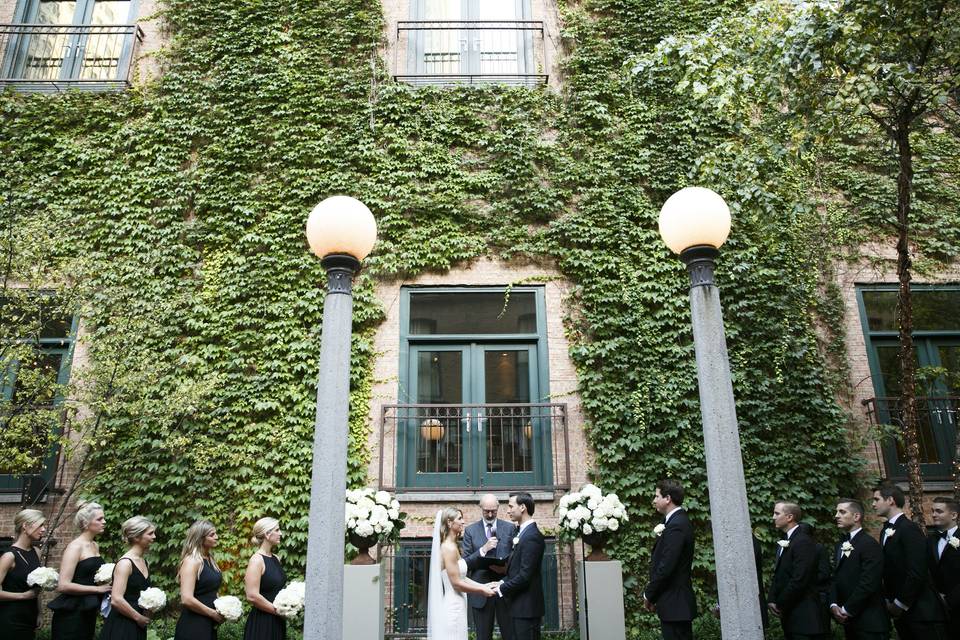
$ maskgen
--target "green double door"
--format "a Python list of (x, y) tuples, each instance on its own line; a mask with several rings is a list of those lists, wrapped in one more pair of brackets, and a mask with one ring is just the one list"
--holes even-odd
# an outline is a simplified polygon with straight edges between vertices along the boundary
[(499, 344), (474, 342), (469, 344), (411, 345), (408, 358), (407, 397), (414, 402), (401, 420), (399, 471), (409, 485), (423, 487), (526, 487), (543, 485), (550, 474), (550, 412), (531, 404), (541, 400), (536, 344)]

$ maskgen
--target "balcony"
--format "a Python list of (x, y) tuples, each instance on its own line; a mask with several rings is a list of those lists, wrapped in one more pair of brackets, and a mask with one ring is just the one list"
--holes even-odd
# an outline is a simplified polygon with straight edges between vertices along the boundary
[(462, 494), (481, 491), (506, 492), (520, 490), (542, 494), (541, 499), (553, 499), (556, 494), (570, 489), (570, 458), (566, 403), (541, 403), (535, 404), (392, 404), (383, 406), (380, 419), (380, 449), (379, 484), (381, 489), (406, 494), (410, 500), (420, 493), (422, 499), (447, 499), (453, 492)]
[(129, 88), (133, 63), (144, 34), (137, 25), (65, 25), (43, 24), (1, 24), (0, 29), (0, 88), (11, 87), (19, 91), (56, 92), (72, 89), (92, 91), (115, 91)]
[[(957, 423), (960, 396), (940, 396), (936, 397), (920, 397), (916, 399), (921, 470), (925, 480), (943, 480), (950, 478), (952, 462), (956, 453)], [(867, 399), (862, 402), (870, 422), (874, 425), (890, 425), (899, 432), (903, 427), (900, 397), (878, 397)], [(895, 479), (906, 478), (904, 447), (902, 441), (891, 439), (874, 443), (878, 462), (884, 476)]]
[(499, 84), (531, 87), (547, 84), (549, 66), (544, 45), (544, 23), (540, 21), (522, 20), (435, 20), (431, 21), (399, 21), (396, 36), (394, 77), (397, 81), (413, 85), (438, 85), (442, 86)]

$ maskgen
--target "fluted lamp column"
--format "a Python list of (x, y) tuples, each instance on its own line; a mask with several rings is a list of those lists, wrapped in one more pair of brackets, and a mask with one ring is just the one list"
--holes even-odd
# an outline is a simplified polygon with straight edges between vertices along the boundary
[(345, 499), (348, 443), (349, 374), (352, 324), (352, 281), (363, 259), (370, 253), (376, 240), (377, 229), (373, 215), (362, 202), (347, 196), (333, 196), (321, 202), (310, 212), (306, 225), (306, 235), (311, 250), (320, 258), (327, 273), (327, 291), (324, 302), (313, 451), (307, 553), (304, 640), (343, 640), (343, 592), (344, 578)]
[(698, 379), (720, 611), (722, 637), (729, 640), (764, 640), (750, 521), (737, 420), (719, 294), (714, 281), (715, 261), (729, 234), (731, 221), (729, 209), (721, 196), (704, 187), (687, 187), (673, 194), (662, 207), (659, 219), (660, 234), (666, 244), (687, 266), (691, 281), (690, 300)]

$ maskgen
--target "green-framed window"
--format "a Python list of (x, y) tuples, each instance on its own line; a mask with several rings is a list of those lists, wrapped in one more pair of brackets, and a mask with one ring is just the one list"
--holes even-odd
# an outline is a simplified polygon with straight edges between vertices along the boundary
[[(426, 632), (429, 562), (431, 541), (423, 538), (402, 540), (396, 548), (392, 569), (392, 596), (393, 610), (389, 616), (388, 635), (419, 634)], [(543, 623), (543, 631), (561, 631), (560, 605), (561, 601), (559, 566), (558, 557), (560, 550), (555, 540), (547, 538), (541, 573), (544, 596), (545, 613)], [(470, 630), (474, 628), (473, 616), (469, 615)]]
[(402, 486), (439, 487), (529, 487), (550, 485), (553, 475), (551, 451), (552, 427), (550, 409), (541, 406), (549, 397), (545, 299), (543, 286), (511, 287), (405, 287), (401, 289), (398, 403), (414, 406), (398, 422), (397, 476)]
[[(40, 464), (24, 471), (21, 466), (13, 467), (18, 461), (0, 460), (0, 494), (29, 494), (31, 498), (38, 499), (49, 489), (54, 479), (59, 452), (58, 438), (61, 425), (60, 407), (62, 399), (61, 390), (69, 381), (78, 318), (63, 313), (54, 297), (46, 293), (38, 293), (33, 299), (41, 302), (31, 305), (30, 313), (36, 313), (36, 318), (27, 318), (21, 326), (30, 326), (29, 335), (8, 342), (6, 354), (10, 354), (14, 345), (19, 349), (20, 357), (7, 357), (0, 364), (0, 435), (4, 448), (23, 451), (40, 460)], [(0, 308), (13, 320), (21, 310), (11, 301), (0, 299)]]
[[(914, 313), (914, 338), (918, 376), (916, 395), (930, 399), (918, 406), (921, 469), (925, 478), (948, 478), (957, 435), (957, 415), (954, 402), (945, 399), (960, 396), (960, 285), (913, 285), (912, 290)], [(901, 390), (898, 329), (896, 311), (898, 285), (858, 285), (857, 297), (875, 395), (878, 399), (876, 407), (878, 421), (887, 424), (897, 424), (897, 399)], [(896, 478), (905, 477), (904, 453), (900, 442), (889, 442), (884, 444), (883, 453), (888, 474)]]

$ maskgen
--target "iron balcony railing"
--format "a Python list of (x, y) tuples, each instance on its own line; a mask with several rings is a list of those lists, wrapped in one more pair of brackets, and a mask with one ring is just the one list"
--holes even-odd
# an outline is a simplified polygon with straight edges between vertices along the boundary
[(398, 21), (394, 76), (397, 81), (415, 85), (507, 84), (531, 87), (548, 83), (548, 65), (544, 43), (544, 23), (540, 21), (522, 20), (434, 20), (430, 21)]
[(133, 63), (143, 39), (143, 31), (136, 25), (64, 25), (42, 24), (1, 24), (0, 29), (0, 87), (8, 86), (25, 91), (60, 91), (71, 88), (99, 91), (121, 90), (130, 86)]
[(380, 488), (391, 491), (416, 492), (458, 492), (483, 489), (560, 492), (570, 489), (570, 456), (566, 403), (535, 403), (530, 404), (392, 404), (383, 406), (380, 419)]
[[(960, 396), (916, 397), (916, 406), (918, 429), (919, 459), (926, 477), (930, 479), (949, 475), (950, 464), (956, 454), (957, 423), (960, 406)], [(890, 425), (899, 429), (903, 426), (901, 397), (875, 397), (862, 401), (869, 420), (876, 425)], [(878, 462), (884, 474), (889, 477), (903, 477), (906, 457), (901, 440), (892, 438), (890, 442), (875, 443)]]
[[(426, 638), (428, 576), (430, 549), (430, 540), (410, 540), (402, 542), (396, 549), (384, 549), (380, 561), (383, 567), (384, 585), (385, 639), (416, 638)], [(575, 557), (570, 547), (548, 541), (541, 567), (544, 595), (545, 614), (543, 618), (543, 635), (548, 638), (558, 634), (568, 633), (577, 627), (577, 595)]]

